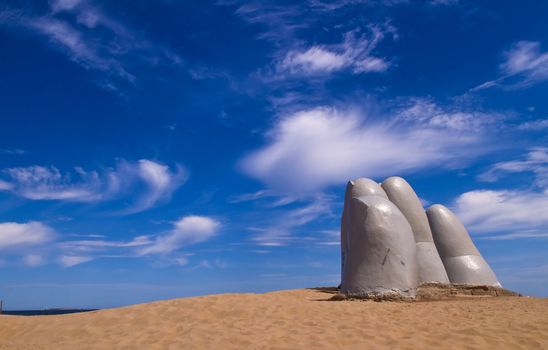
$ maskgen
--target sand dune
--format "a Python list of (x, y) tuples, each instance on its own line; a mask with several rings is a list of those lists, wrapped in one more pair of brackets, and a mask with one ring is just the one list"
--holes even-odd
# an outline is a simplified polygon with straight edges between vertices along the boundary
[(446, 301), (418, 302), (328, 301), (332, 294), (318, 290), (293, 290), (259, 294), (230, 294), (178, 299), (79, 314), (29, 317), (0, 316), (0, 349), (241, 349), (423, 349), (427, 348), (466, 349), (548, 349), (548, 299), (517, 297), (481, 297)]

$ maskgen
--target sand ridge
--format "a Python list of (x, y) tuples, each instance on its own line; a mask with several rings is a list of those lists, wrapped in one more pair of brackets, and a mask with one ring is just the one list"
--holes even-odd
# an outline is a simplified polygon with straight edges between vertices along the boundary
[(441, 301), (416, 302), (328, 301), (334, 294), (328, 290), (308, 289), (273, 292), (262, 294), (229, 294), (177, 299), (85, 313), (53, 316), (0, 316), (0, 349), (241, 349), (437, 349), (548, 349), (548, 299), (529, 298), (525, 297), (469, 298)]

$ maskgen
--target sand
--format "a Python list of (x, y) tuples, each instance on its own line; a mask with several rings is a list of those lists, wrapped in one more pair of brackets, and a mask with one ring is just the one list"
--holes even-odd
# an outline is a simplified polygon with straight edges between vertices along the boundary
[(548, 349), (548, 299), (520, 297), (490, 297), (460, 298), (453, 300), (418, 302), (383, 302), (350, 300), (330, 301), (331, 292), (316, 290), (291, 290), (259, 294), (228, 294), (170, 300), (86, 313), (52, 316), (0, 316), (0, 349), (242, 349), (439, 349)]

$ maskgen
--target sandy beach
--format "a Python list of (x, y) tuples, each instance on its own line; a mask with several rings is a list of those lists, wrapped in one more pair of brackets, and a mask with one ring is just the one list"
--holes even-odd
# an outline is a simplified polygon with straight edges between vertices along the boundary
[(229, 294), (177, 299), (85, 313), (54, 316), (0, 316), (0, 349), (310, 349), (423, 349), (427, 348), (466, 349), (548, 349), (548, 299), (521, 297), (493, 297), (461, 298), (456, 300), (416, 302), (330, 301), (332, 292), (313, 289), (271, 292), (263, 294)]

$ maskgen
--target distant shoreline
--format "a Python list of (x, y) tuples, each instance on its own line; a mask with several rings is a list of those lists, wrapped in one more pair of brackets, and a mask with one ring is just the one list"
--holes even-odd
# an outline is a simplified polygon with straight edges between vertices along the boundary
[(25, 316), (38, 316), (57, 315), (77, 313), (95, 311), (99, 309), (46, 309), (44, 310), (8, 310), (2, 311), (2, 315)]

